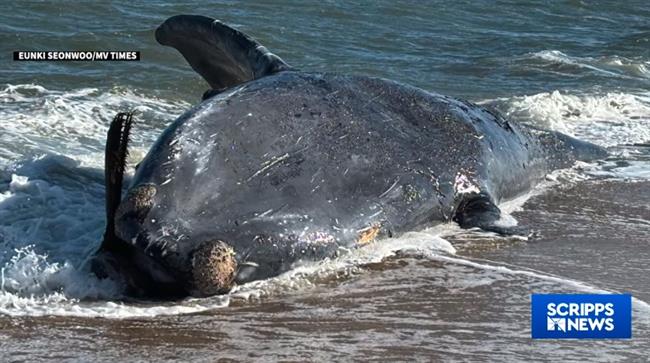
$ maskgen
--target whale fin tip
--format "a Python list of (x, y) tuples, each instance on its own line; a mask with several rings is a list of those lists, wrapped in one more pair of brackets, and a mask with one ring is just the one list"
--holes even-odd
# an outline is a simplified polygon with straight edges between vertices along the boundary
[(156, 39), (160, 44), (173, 47), (179, 51), (195, 71), (201, 75), (210, 85), (213, 89), (222, 90), (252, 80), (290, 68), (283, 60), (269, 51), (255, 40), (243, 33), (226, 25), (218, 20), (203, 16), (195, 15), (177, 15), (168, 19), (158, 27), (155, 33)]

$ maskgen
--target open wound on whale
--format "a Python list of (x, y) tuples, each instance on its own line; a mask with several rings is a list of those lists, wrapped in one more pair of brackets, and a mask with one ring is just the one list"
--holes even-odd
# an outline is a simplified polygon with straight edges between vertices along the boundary
[(369, 243), (374, 241), (378, 236), (382, 226), (378, 223), (363, 229), (359, 230), (359, 236), (356, 243), (359, 245), (365, 245)]

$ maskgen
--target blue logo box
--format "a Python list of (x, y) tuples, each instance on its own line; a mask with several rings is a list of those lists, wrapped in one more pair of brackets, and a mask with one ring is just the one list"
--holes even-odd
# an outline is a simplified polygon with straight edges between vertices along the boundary
[(631, 338), (632, 334), (631, 321), (631, 294), (531, 294), (531, 334), (533, 339), (622, 339)]

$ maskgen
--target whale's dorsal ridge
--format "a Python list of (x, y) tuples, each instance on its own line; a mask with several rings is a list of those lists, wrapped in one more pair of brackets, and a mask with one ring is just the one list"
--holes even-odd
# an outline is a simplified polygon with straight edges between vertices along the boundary
[(160, 44), (173, 47), (179, 51), (195, 71), (201, 75), (210, 85), (213, 89), (222, 90), (236, 85), (290, 68), (282, 59), (270, 52), (263, 46), (249, 36), (214, 19), (208, 17), (196, 15), (178, 15), (168, 19), (156, 29), (155, 37)]

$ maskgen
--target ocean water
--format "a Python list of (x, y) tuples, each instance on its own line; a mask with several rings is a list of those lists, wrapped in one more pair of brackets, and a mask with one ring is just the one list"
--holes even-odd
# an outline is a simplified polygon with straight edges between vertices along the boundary
[[(50, 359), (73, 361), (105, 360), (212, 361), (217, 359), (315, 361), (325, 360), (606, 361), (647, 361), (650, 354), (650, 53), (650, 3), (642, 1), (611, 2), (571, 1), (466, 1), (444, 2), (375, 1), (355, 4), (339, 1), (299, 2), (278, 1), (158, 2), (29, 2), (4, 2), (0, 16), (0, 128), (0, 361), (32, 361)], [(207, 85), (174, 50), (157, 45), (152, 31), (169, 16), (183, 13), (200, 14), (217, 18), (253, 36), (288, 63), (303, 70), (343, 72), (384, 77), (494, 107), (512, 120), (561, 131), (609, 148), (609, 159), (555, 172), (529, 194), (503, 206), (519, 224), (531, 227), (535, 233), (527, 240), (461, 230), (452, 223), (409, 234), (397, 240), (380, 241), (336, 259), (301, 266), (278, 277), (241, 286), (229, 295), (170, 303), (120, 302), (116, 285), (95, 279), (83, 266), (98, 244), (104, 227), (103, 150), (108, 123), (118, 111), (137, 110), (137, 122), (129, 164), (135, 165), (166, 125), (199, 100)], [(546, 292), (630, 292), (633, 296), (633, 339), (618, 341), (534, 341), (530, 339), (530, 294)], [(10, 55), (13, 50), (140, 50), (141, 62), (12, 62)]]

